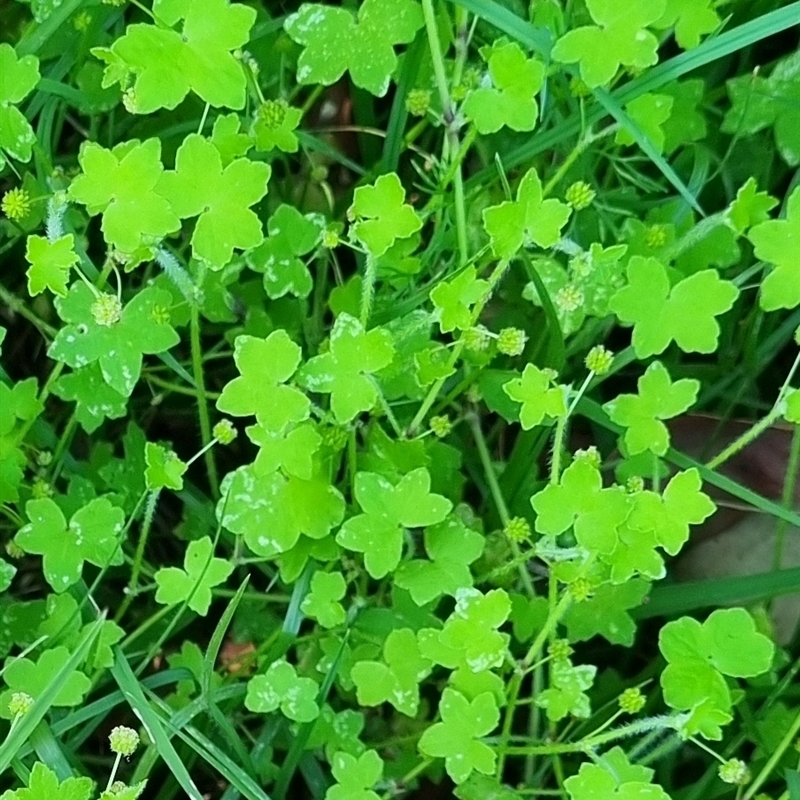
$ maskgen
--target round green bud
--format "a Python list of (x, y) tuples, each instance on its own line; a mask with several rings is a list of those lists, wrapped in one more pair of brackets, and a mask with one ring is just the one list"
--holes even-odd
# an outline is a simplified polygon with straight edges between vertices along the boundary
[(445, 415), (431, 417), (429, 424), (430, 429), (438, 438), (442, 438), (448, 435), (452, 429), (452, 424), (449, 418)]
[(19, 187), (7, 191), (0, 202), (0, 207), (7, 218), (11, 220), (18, 221), (26, 217), (31, 212), (31, 199), (29, 193), (23, 188)]
[(261, 106), (258, 111), (259, 120), (269, 129), (277, 129), (282, 125), (285, 119), (288, 108), (288, 104), (283, 98), (272, 100), (266, 100)]
[(511, 541), (517, 543), (523, 542), (530, 538), (531, 534), (531, 528), (527, 520), (522, 517), (514, 517), (509, 520), (503, 530), (504, 535)]
[(732, 758), (720, 765), (718, 772), (720, 779), (726, 783), (736, 785), (744, 785), (750, 781), (751, 777), (750, 772), (745, 762), (740, 759)]
[(470, 350), (475, 351), (483, 351), (488, 347), (490, 340), (488, 331), (484, 326), (480, 325), (475, 327), (464, 330), (462, 334), (465, 347)]
[(570, 657), (574, 651), (567, 639), (556, 639), (548, 646), (548, 654), (556, 661), (564, 661), (570, 658)]
[(22, 716), (30, 710), (34, 703), (34, 698), (24, 692), (13, 692), (8, 702), (8, 708), (13, 718), (14, 717)]
[(36, 477), (33, 481), (31, 489), (31, 492), (33, 499), (42, 499), (52, 497), (54, 493), (52, 486), (47, 480), (41, 477)]
[(613, 353), (601, 345), (597, 345), (590, 350), (585, 359), (585, 365), (589, 370), (597, 375), (604, 375), (608, 373), (612, 365), (614, 357)]
[(626, 491), (630, 494), (635, 494), (644, 490), (644, 479), (640, 476), (630, 476), (626, 481)]
[(347, 427), (334, 426), (330, 426), (323, 429), (321, 432), (323, 444), (336, 451), (342, 450), (346, 446), (349, 434)]
[(660, 224), (652, 225), (645, 231), (644, 242), (647, 247), (653, 249), (657, 249), (666, 245), (667, 241), (667, 234), (665, 226)]
[(136, 750), (140, 741), (138, 733), (134, 729), (124, 726), (117, 726), (111, 730), (109, 737), (110, 749), (115, 753), (129, 758)]
[(598, 470), (602, 467), (602, 459), (596, 446), (593, 445), (587, 448), (577, 450), (574, 455), (575, 460), (583, 460), (587, 461)]
[(340, 244), (341, 240), (339, 235), (335, 230), (328, 228), (322, 232), (322, 244), (325, 249), (334, 249)]
[(582, 210), (590, 206), (596, 196), (596, 193), (589, 184), (584, 181), (577, 181), (570, 185), (565, 193), (565, 201), (576, 210)]
[[(156, 303), (152, 308), (151, 314), (151, 318), (157, 325), (165, 325), (169, 323), (171, 318), (169, 309), (166, 307)], [(199, 297), (203, 297), (201, 293)]]
[(497, 340), (497, 348), (500, 353), (511, 356), (519, 356), (523, 351), (528, 338), (525, 332), (517, 328), (509, 327), (501, 330), (498, 335)]
[(104, 293), (100, 293), (91, 306), (91, 311), (94, 321), (100, 326), (110, 327), (118, 323), (121, 317), (122, 309), (122, 305), (119, 299), (115, 295)]
[(232, 422), (228, 419), (224, 419), (215, 424), (212, 431), (214, 438), (223, 445), (229, 445), (234, 441), (237, 435), (237, 431)]
[(316, 164), (312, 169), (310, 175), (311, 180), (317, 183), (321, 183), (327, 180), (329, 175), (329, 170), (324, 164)]
[(646, 699), (639, 688), (628, 688), (619, 696), (619, 705), (621, 710), (629, 714), (637, 714), (646, 705)]
[(49, 466), (52, 462), (53, 457), (53, 453), (48, 450), (41, 450), (36, 455), (36, 459), (37, 465), (41, 467), (45, 467)]
[(421, 117), (425, 116), (430, 106), (431, 98), (431, 94), (430, 90), (415, 88), (408, 92), (405, 104), (407, 110), (411, 115)]
[(582, 602), (588, 600), (593, 594), (593, 586), (589, 579), (582, 577), (578, 577), (569, 584), (568, 588), (571, 595), (576, 602)]
[(568, 284), (560, 289), (556, 294), (554, 298), (554, 303), (557, 309), (563, 313), (571, 313), (577, 311), (584, 303), (584, 295), (582, 290), (574, 284)]

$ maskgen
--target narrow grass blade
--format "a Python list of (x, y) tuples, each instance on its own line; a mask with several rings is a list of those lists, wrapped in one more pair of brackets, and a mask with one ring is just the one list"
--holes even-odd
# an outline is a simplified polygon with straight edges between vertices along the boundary
[(461, 6), (515, 39), (547, 60), (553, 44), (549, 30), (534, 25), (520, 17), (508, 8), (492, 0), (450, 0), (454, 3)]
[(172, 744), (170, 736), (165, 731), (160, 718), (152, 708), (145, 696), (142, 687), (133, 672), (124, 653), (117, 645), (114, 649), (115, 662), (110, 671), (131, 708), (145, 727), (159, 754), (181, 787), (191, 800), (203, 800), (203, 796), (194, 783), (186, 767)]
[(18, 722), (0, 747), (0, 775), (7, 769), (11, 761), (42, 720), (71, 674), (82, 664), (100, 631), (105, 620), (105, 614), (83, 632), (74, 651), (56, 674), (42, 694), (36, 698), (31, 708)]
[(236, 593), (227, 606), (215, 629), (204, 656), (202, 674), (202, 691), (207, 696), (211, 695), (211, 680), (224, 636), (232, 620), (234, 614), (240, 602), (244, 592), (249, 582), (249, 575), (244, 579)]
[(637, 619), (645, 619), (659, 616), (671, 616), (697, 610), (702, 608), (722, 606), (730, 604), (745, 604), (793, 593), (800, 591), (800, 567), (746, 576), (738, 576), (675, 584), (658, 585), (653, 589), (644, 605), (630, 611), (631, 615)]

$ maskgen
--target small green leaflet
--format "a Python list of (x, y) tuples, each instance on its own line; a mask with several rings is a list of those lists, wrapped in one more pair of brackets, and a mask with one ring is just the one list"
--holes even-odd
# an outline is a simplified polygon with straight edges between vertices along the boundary
[(721, 128), (723, 132), (740, 136), (749, 136), (768, 127), (773, 127), (777, 149), (786, 163), (792, 167), (800, 165), (800, 51), (796, 51), (777, 62), (768, 78), (755, 74), (745, 74), (727, 81), (727, 88), (732, 106), (724, 118)]
[[(243, 109), (246, 97), (246, 76), (240, 61), (233, 53), (247, 43), (256, 15), (256, 10), (243, 4), (231, 4), (226, 0), (153, 0), (153, 13), (159, 25), (137, 23), (127, 27), (124, 35), (114, 41), (110, 48), (96, 47), (90, 52), (106, 63), (103, 88), (119, 83), (125, 92), (126, 109), (132, 113), (149, 114), (161, 108), (174, 109), (191, 90), (210, 106)], [(172, 29), (181, 19), (185, 20), (180, 33)]]
[(15, 542), (26, 552), (42, 555), (44, 576), (55, 592), (62, 592), (81, 579), (83, 563), (87, 561), (101, 568), (122, 563), (123, 557), (118, 538), (123, 530), (125, 516), (123, 510), (114, 506), (105, 498), (94, 499), (78, 510), (71, 518), (69, 524), (56, 503), (50, 498), (29, 500), (26, 505), (26, 513), (30, 521), (17, 532)]
[(283, 659), (272, 663), (265, 674), (252, 677), (248, 683), (245, 705), (248, 710), (260, 713), (268, 713), (279, 709), (284, 716), (297, 722), (312, 722), (319, 714), (319, 708), (316, 701), (319, 686), (309, 678), (298, 676), (294, 667)]
[(234, 416), (247, 416), (255, 414), (259, 425), (271, 432), (280, 432), (289, 424), (307, 419), (310, 412), (310, 401), (297, 387), (284, 385), (294, 374), (301, 360), (301, 351), (299, 346), (291, 340), (284, 329), (278, 329), (264, 339), (247, 335), (237, 336), (234, 346), (234, 360), (241, 375), (225, 385), (216, 405), (219, 411)]
[(456, 784), (463, 783), (474, 770), (491, 776), (495, 770), (496, 755), (493, 749), (478, 739), (490, 733), (497, 727), (500, 715), (494, 696), (488, 692), (479, 695), (470, 702), (460, 693), (448, 687), (444, 689), (439, 706), (439, 712), (442, 720), (424, 731), (417, 747), (426, 756), (444, 758), (446, 771)]
[(468, 96), (463, 106), (463, 112), (474, 121), (477, 129), (482, 134), (494, 133), (505, 126), (517, 131), (531, 131), (535, 127), (539, 111), (535, 97), (542, 87), (545, 72), (544, 65), (535, 59), (526, 57), (518, 43), (498, 40), (490, 47), (482, 48), (481, 53), (488, 64), (488, 85), (481, 85)]
[(748, 233), (748, 237), (754, 246), (755, 255), (760, 259), (772, 265), (773, 269), (762, 282), (759, 300), (762, 308), (767, 311), (796, 308), (800, 303), (800, 187), (796, 187), (788, 200), (785, 219), (768, 220), (754, 226)]
[(630, 511), (628, 496), (622, 487), (616, 486), (603, 488), (600, 472), (587, 458), (578, 458), (563, 472), (558, 484), (550, 484), (532, 497), (531, 503), (537, 514), (535, 528), (538, 532), (554, 536), (561, 534), (573, 526), (576, 540), (591, 553), (611, 553), (618, 543), (617, 526), (625, 521)]
[(17, 440), (16, 429), (20, 422), (27, 422), (37, 417), (43, 409), (43, 404), (37, 399), (38, 385), (35, 378), (28, 378), (9, 387), (5, 382), (0, 381), (0, 502), (17, 502), (19, 498), (19, 488), (23, 479), (27, 457)]
[[(670, 119), (674, 101), (672, 97), (666, 94), (660, 94), (646, 93), (634, 99), (625, 106), (625, 111), (651, 142), (659, 153), (663, 152), (666, 138), (664, 124)], [(630, 145), (636, 144), (633, 136), (625, 129), (620, 129), (615, 136), (615, 143)]]
[(366, 569), (373, 578), (379, 579), (395, 569), (400, 561), (403, 543), (404, 529), (423, 527), (441, 522), (451, 510), (453, 504), (443, 496), (430, 493), (430, 476), (426, 468), (421, 467), (411, 471), (402, 477), (396, 486), (381, 475), (369, 472), (357, 472), (355, 480), (355, 497), (364, 512), (347, 520), (337, 534), (336, 541), (347, 549), (363, 553)]
[(83, 142), (77, 159), (83, 172), (75, 178), (68, 189), (68, 199), (85, 205), (90, 216), (102, 213), (101, 228), (107, 243), (126, 254), (131, 254), (144, 245), (154, 244), (166, 236), (179, 230), (181, 226), (180, 220), (167, 199), (155, 191), (163, 172), (160, 140), (152, 138), (142, 142), (135, 140), (126, 141), (109, 150), (94, 142)]
[(666, 454), (670, 441), (669, 432), (662, 420), (673, 418), (689, 409), (695, 401), (700, 387), (699, 381), (692, 379), (681, 379), (673, 383), (666, 368), (661, 362), (655, 361), (650, 364), (638, 382), (639, 395), (624, 394), (605, 404), (603, 408), (612, 420), (626, 428), (623, 438), (628, 456), (636, 455), (647, 450), (662, 456)]
[(14, 106), (22, 102), (38, 84), (40, 77), (38, 59), (31, 54), (18, 58), (14, 49), (10, 44), (3, 42), (0, 46), (0, 172), (5, 168), (7, 156), (26, 163), (30, 160), (33, 146), (36, 141), (35, 133), (24, 114)]
[(531, 242), (542, 248), (549, 248), (556, 244), (561, 236), (561, 232), (570, 216), (571, 210), (569, 206), (555, 199), (544, 199), (542, 184), (535, 168), (531, 168), (521, 180), (515, 201), (506, 201), (496, 206), (492, 206), (484, 210), (482, 215), (485, 230), (491, 241), (492, 250), (497, 257), (503, 259), (511, 259), (523, 245)]
[(122, 310), (119, 320), (111, 324), (102, 324), (96, 321), (93, 311), (97, 297), (84, 282), (75, 282), (66, 297), (56, 299), (56, 310), (67, 325), (60, 329), (48, 351), (50, 357), (77, 370), (95, 362), (99, 364), (104, 379), (116, 392), (125, 397), (130, 396), (141, 374), (143, 354), (155, 354), (165, 352), (178, 343), (181, 339), (169, 323), (169, 308), (173, 300), (168, 292), (152, 287), (142, 288)]
[(586, 6), (596, 25), (583, 26), (570, 31), (557, 41), (551, 53), (552, 59), (564, 63), (579, 63), (581, 76), (584, 82), (591, 88), (607, 84), (614, 78), (620, 65), (636, 69), (643, 69), (657, 63), (658, 39), (646, 28), (659, 20), (667, 9), (667, 0), (633, 0), (627, 3), (621, 3), (616, 0), (586, 0)]
[(373, 257), (382, 256), (399, 239), (410, 237), (422, 227), (422, 222), (413, 207), (405, 202), (405, 191), (397, 174), (393, 172), (379, 177), (372, 186), (362, 186), (355, 189), (353, 202), (348, 212), (348, 218), (355, 220), (349, 230)]
[(27, 788), (23, 788), (7, 792), (2, 795), (2, 800), (89, 800), (93, 795), (94, 783), (90, 777), (68, 777), (63, 782), (59, 782), (57, 775), (41, 762), (37, 761), (32, 768)]
[(521, 377), (512, 379), (503, 384), (503, 390), (509, 398), (522, 404), (520, 411), (520, 422), (523, 429), (528, 430), (547, 420), (558, 418), (566, 413), (566, 394), (565, 387), (554, 383), (551, 375), (529, 363), (525, 368)]
[(256, 149), (262, 152), (268, 152), (276, 148), (285, 153), (296, 153), (300, 144), (295, 131), (299, 124), (303, 115), (302, 109), (291, 106), (281, 98), (276, 100), (266, 100), (257, 111), (250, 130)]
[(260, 476), (267, 475), (280, 469), (285, 473), (309, 481), (313, 475), (314, 457), (322, 442), (322, 437), (317, 433), (315, 425), (310, 422), (305, 422), (282, 433), (272, 432), (261, 426), (249, 426), (246, 430), (247, 437), (260, 448), (253, 464), (254, 473)]
[(435, 316), (443, 333), (447, 333), (456, 330), (465, 330), (471, 328), (474, 324), (472, 307), (476, 304), (483, 301), (487, 295), (489, 288), (488, 281), (477, 278), (476, 267), (468, 266), (449, 281), (441, 281), (430, 291), (430, 298), (436, 309)]
[(59, 296), (66, 296), (71, 268), (80, 261), (74, 250), (74, 234), (67, 234), (53, 241), (38, 235), (32, 235), (27, 238), (26, 249), (26, 258), (31, 265), (26, 272), (28, 279), (28, 293), (32, 296), (38, 295), (46, 289)]
[(381, 780), (383, 773), (383, 761), (375, 750), (368, 750), (357, 757), (347, 752), (338, 752), (334, 754), (331, 763), (331, 772), (338, 783), (327, 790), (324, 800), (379, 800), (379, 795), (370, 789)]
[(172, 450), (155, 443), (147, 442), (145, 449), (145, 459), (147, 466), (145, 473), (146, 486), (149, 491), (157, 491), (164, 488), (180, 491), (183, 487), (183, 474), (187, 471), (187, 466)]
[(592, 687), (597, 668), (593, 665), (583, 665), (575, 666), (567, 659), (558, 659), (552, 665), (550, 670), (551, 685), (536, 695), (536, 706), (545, 709), (548, 720), (556, 722), (570, 715), (580, 719), (587, 719), (591, 714), (590, 698), (584, 692)]
[(169, 605), (173, 605), (186, 601), (189, 608), (201, 616), (206, 616), (212, 600), (212, 588), (225, 582), (233, 570), (233, 565), (226, 560), (213, 556), (213, 544), (209, 536), (189, 543), (185, 556), (183, 569), (172, 567), (159, 569), (154, 576), (158, 587), (155, 598), (157, 602)]
[(667, 268), (658, 259), (633, 256), (627, 266), (628, 285), (619, 290), (610, 300), (610, 307), (622, 322), (633, 325), (633, 348), (639, 359), (659, 354), (674, 340), (684, 352), (712, 353), (717, 349), (720, 330), (716, 317), (730, 310), (740, 291), (732, 282), (721, 279), (715, 269), (707, 269), (696, 273), (671, 286)]
[(127, 398), (115, 390), (105, 381), (99, 364), (96, 362), (70, 373), (62, 374), (53, 386), (53, 393), (65, 401), (76, 401), (75, 415), (78, 422), (87, 433), (92, 433), (99, 428), (105, 419), (117, 419), (125, 416), (127, 409)]
[(732, 698), (725, 676), (739, 678), (755, 677), (767, 671), (772, 664), (775, 648), (771, 640), (757, 631), (754, 618), (743, 608), (715, 610), (702, 624), (695, 619), (686, 617), (666, 624), (661, 630), (659, 637), (659, 647), (668, 663), (660, 677), (665, 703), (678, 711), (690, 712), (680, 732), (683, 737), (700, 735), (707, 739), (718, 740), (722, 738), (721, 726), (732, 720)]
[(255, 271), (263, 273), (265, 290), (270, 298), (277, 299), (289, 293), (302, 298), (308, 297), (313, 287), (312, 276), (301, 257), (309, 254), (316, 248), (325, 225), (325, 218), (319, 214), (302, 214), (293, 206), (281, 203), (268, 222), (268, 237), (246, 256), (248, 266)]
[(342, 574), (338, 572), (328, 573), (317, 570), (312, 578), (309, 592), (304, 599), (301, 605), (301, 609), (306, 616), (316, 619), (323, 628), (332, 628), (343, 623), (346, 617), (345, 610), (339, 601), (346, 595), (346, 583)]
[(426, 528), (424, 535), (425, 550), (430, 560), (416, 559), (401, 563), (395, 572), (394, 581), (396, 585), (409, 591), (415, 603), (422, 606), (444, 595), (455, 596), (459, 589), (472, 586), (473, 580), (469, 565), (481, 556), (485, 543), (485, 537), (479, 532), (467, 527), (459, 517), (452, 515), (440, 523)]
[(338, 490), (320, 477), (305, 481), (295, 477), (284, 478), (279, 472), (259, 476), (250, 464), (226, 475), (221, 487), (222, 498), (217, 507), (218, 520), (231, 532), (242, 535), (246, 544), (255, 554), (268, 558), (292, 550), (302, 534), (314, 539), (323, 539), (343, 520), (345, 505), (344, 500)]
[(351, 670), (351, 677), (356, 686), (359, 704), (366, 706), (376, 706), (388, 701), (399, 711), (409, 717), (416, 716), (419, 705), (419, 683), (430, 674), (432, 665), (430, 660), (421, 655), (415, 632), (408, 628), (391, 630), (384, 643), (383, 661), (356, 661)]
[(297, 12), (289, 16), (284, 25), (286, 31), (293, 40), (305, 47), (298, 60), (297, 81), (301, 84), (334, 84), (348, 69), (355, 85), (381, 97), (385, 94), (397, 64), (395, 45), (410, 43), (424, 22), (419, 4), (413, 0), (365, 0), (359, 8), (357, 20), (349, 10), (332, 6), (304, 3)]
[(390, 333), (379, 327), (366, 332), (359, 320), (344, 312), (337, 317), (331, 334), (329, 351), (311, 358), (298, 372), (298, 382), (311, 392), (331, 394), (331, 409), (338, 423), (343, 424), (352, 421), (359, 413), (371, 410), (378, 400), (378, 388), (373, 375), (390, 364), (395, 354)]
[(651, 783), (654, 771), (644, 766), (631, 764), (625, 752), (617, 746), (597, 758), (597, 764), (583, 763), (577, 774), (566, 779), (564, 785), (571, 800), (670, 800), (669, 795), (659, 786)]
[(650, 590), (650, 583), (634, 578), (617, 585), (606, 583), (594, 589), (591, 597), (579, 603), (573, 603), (566, 612), (563, 619), (570, 642), (586, 641), (597, 635), (603, 636), (609, 642), (629, 647), (633, 645), (637, 626), (628, 611), (639, 607)]
[(259, 217), (249, 208), (263, 198), (267, 192), (267, 184), (271, 175), (271, 166), (244, 158), (236, 159), (223, 168), (222, 156), (213, 142), (197, 134), (189, 134), (178, 149), (175, 170), (164, 172), (155, 189), (169, 201), (174, 212), (181, 218), (198, 217), (191, 240), (193, 255), (208, 262), (214, 268), (222, 268), (232, 259), (234, 248), (245, 250), (258, 246), (264, 240)]
[(731, 204), (728, 212), (730, 220), (736, 234), (741, 236), (749, 228), (769, 220), (769, 212), (778, 204), (778, 200), (765, 192), (759, 192), (756, 181), (752, 176), (738, 191), (735, 199)]
[(663, 123), (664, 138), (664, 149), (667, 154), (671, 154), (680, 147), (706, 138), (708, 128), (703, 111), (703, 101), (706, 86), (703, 80), (698, 78), (672, 82), (666, 86), (660, 87), (659, 92), (673, 99), (671, 116)]
[[(24, 692), (36, 700), (53, 680), (70, 656), (69, 650), (64, 645), (42, 651), (35, 662), (26, 657), (7, 659), (4, 665), (3, 679), (8, 688), (0, 697), (0, 717), (9, 719), (8, 701), (13, 692)], [(70, 674), (65, 683), (51, 703), (55, 707), (72, 707), (80, 705), (91, 686), (89, 678), (81, 672), (77, 670)]]
[(711, 0), (667, 0), (663, 15), (653, 23), (653, 27), (660, 29), (674, 28), (675, 38), (682, 49), (690, 49), (698, 46), (703, 36), (716, 30), (721, 21), (713, 6), (718, 4)]

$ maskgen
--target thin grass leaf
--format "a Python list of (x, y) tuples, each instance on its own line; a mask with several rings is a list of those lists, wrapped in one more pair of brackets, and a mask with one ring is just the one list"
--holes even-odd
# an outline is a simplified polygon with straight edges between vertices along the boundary
[(52, 702), (56, 697), (70, 676), (84, 661), (92, 645), (99, 634), (105, 619), (104, 613), (92, 626), (87, 628), (79, 640), (76, 648), (70, 657), (56, 674), (46, 690), (37, 698), (28, 712), (20, 719), (4, 742), (0, 746), (0, 775), (6, 770), (14, 757), (33, 732), (50, 708)]
[(158, 753), (179, 784), (191, 800), (203, 800), (203, 796), (194, 783), (186, 767), (172, 744), (171, 740), (161, 724), (161, 720), (150, 705), (139, 682), (135, 676), (123, 651), (118, 645), (114, 647), (115, 662), (110, 671), (131, 708), (143, 724)]
[(32, 733), (30, 737), (29, 742), (34, 748), (39, 760), (48, 765), (61, 781), (74, 776), (73, 770), (59, 742), (46, 722), (42, 720)]
[(737, 576), (676, 584), (658, 585), (649, 594), (647, 603), (629, 611), (635, 619), (645, 619), (660, 616), (673, 616), (706, 608), (737, 604), (742, 605), (798, 592), (800, 584), (800, 567), (745, 576)]

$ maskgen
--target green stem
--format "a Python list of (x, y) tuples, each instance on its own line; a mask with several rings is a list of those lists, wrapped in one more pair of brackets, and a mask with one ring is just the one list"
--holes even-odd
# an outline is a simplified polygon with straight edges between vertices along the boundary
[[(201, 346), (199, 308), (192, 306), (190, 327), (191, 351), (194, 380), (197, 388), (197, 404), (200, 426), (202, 443), (204, 447), (213, 441), (204, 380), (203, 367), (203, 355)], [(219, 480), (214, 457), (213, 448), (209, 448), (204, 455), (208, 478), (213, 498), (219, 498)]]
[(720, 452), (717, 456), (710, 460), (705, 466), (710, 470), (714, 470), (756, 439), (768, 428), (772, 426), (781, 416), (781, 411), (777, 408), (773, 408), (768, 414)]
[(160, 491), (154, 491), (147, 498), (144, 517), (141, 527), (130, 578), (125, 596), (115, 615), (114, 621), (119, 622), (124, 616), (136, 595), (138, 587), (138, 582), (144, 558), (144, 552), (151, 527)]
[(375, 291), (375, 286), (377, 278), (377, 259), (368, 254), (366, 258), (364, 278), (361, 291), (360, 314), (360, 322), (366, 329), (371, 312)]
[[(795, 426), (794, 428), (790, 450), (788, 466), (782, 492), (781, 503), (784, 509), (791, 510), (800, 474), (800, 426)], [(774, 569), (781, 569), (783, 551), (788, 524), (784, 518), (777, 522), (774, 561)]]

